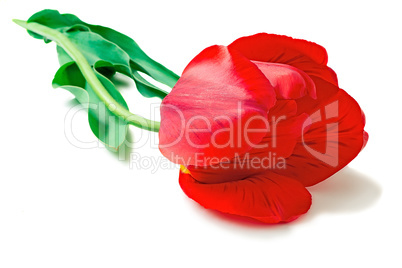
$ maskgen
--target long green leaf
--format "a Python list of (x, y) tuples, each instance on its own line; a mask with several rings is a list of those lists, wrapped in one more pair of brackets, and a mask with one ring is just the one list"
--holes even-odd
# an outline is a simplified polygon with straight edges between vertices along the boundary
[[(53, 87), (59, 87), (67, 90), (72, 93), (81, 104), (88, 109), (88, 119), (91, 129), (97, 138), (100, 140), (111, 149), (118, 150), (119, 146), (124, 142), (127, 134), (128, 126), (126, 121), (110, 112), (110, 107), (106, 107), (104, 103), (100, 100), (82, 75), (78, 67), (74, 61), (70, 61), (60, 67), (53, 80)], [(112, 82), (95, 70), (98, 77), (101, 82), (116, 101), (124, 107), (128, 109), (128, 107), (124, 99), (116, 89)], [(98, 68), (107, 64), (106, 62), (100, 62), (100, 60), (94, 68)]]
[[(128, 55), (129, 61), (129, 67), (131, 70), (131, 75), (125, 74), (129, 76), (135, 81), (137, 88), (142, 95), (146, 97), (153, 97), (164, 98), (167, 94), (167, 92), (150, 83), (141, 76), (140, 76), (138, 72), (142, 72), (148, 75), (157, 81), (167, 85), (173, 87), (179, 78), (180, 77), (162, 65), (150, 58), (138, 45), (134, 40), (123, 34), (107, 27), (89, 24), (80, 20), (79, 18), (71, 14), (61, 14), (55, 10), (46, 9), (31, 16), (28, 22), (36, 22), (59, 31), (66, 32), (77, 30), (85, 31), (90, 34), (88, 31), (97, 34), (104, 39), (114, 44), (119, 47)], [(31, 35), (36, 38), (44, 38), (34, 33), (30, 32)], [(45, 42), (49, 41), (45, 38)]]
[[(169, 76), (174, 77), (170, 71), (153, 61), (142, 52), (138, 46), (134, 49), (140, 56), (135, 59), (138, 63), (134, 63), (133, 56), (128, 54), (134, 52), (123, 45), (127, 41), (127, 37), (119, 33), (109, 40), (91, 29), (104, 29), (83, 22), (73, 15), (62, 15), (54, 10), (44, 10), (33, 15), (28, 22), (13, 20), (19, 25), (27, 29), (33, 37), (42, 39), (47, 43), (54, 40), (57, 44), (57, 49), (60, 66), (53, 80), (53, 87), (61, 87), (72, 93), (81, 104), (88, 108), (88, 119), (91, 129), (96, 136), (110, 148), (117, 149), (125, 140), (129, 124), (152, 131), (159, 131), (159, 122), (155, 122), (129, 112), (127, 104), (122, 96), (111, 81), (110, 78), (117, 72), (133, 78), (137, 85), (138, 90), (145, 96), (163, 98), (167, 93), (153, 85), (143, 78), (133, 66), (148, 65), (141, 61), (149, 61), (147, 73), (166, 73), (158, 78), (163, 79)], [(111, 40), (117, 41), (119, 35), (124, 40), (118, 44), (112, 42)], [(108, 29), (107, 34), (118, 32)]]

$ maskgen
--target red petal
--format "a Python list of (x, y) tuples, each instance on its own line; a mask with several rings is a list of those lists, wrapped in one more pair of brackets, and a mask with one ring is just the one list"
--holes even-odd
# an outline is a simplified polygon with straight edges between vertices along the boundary
[(311, 195), (303, 185), (295, 180), (276, 174), (266, 174), (250, 177), (243, 180), (214, 184), (203, 184), (193, 179), (190, 174), (180, 172), (179, 183), (186, 195), (206, 208), (220, 211), (226, 213), (248, 217), (267, 223), (290, 222), (308, 211), (311, 205)]
[(261, 170), (259, 166), (255, 167), (251, 165), (249, 160), (242, 155), (242, 156), (234, 158), (227, 162), (222, 162), (218, 164), (214, 165), (206, 166), (192, 166), (194, 165), (187, 166), (187, 168), (191, 174), (194, 179), (201, 183), (213, 184), (241, 180), (256, 174), (260, 172)]
[(250, 60), (277, 63), (281, 63), (291, 65), (303, 71), (309, 75), (314, 75), (336, 85), (337, 85), (337, 80), (336, 75), (330, 68), (326, 66), (328, 58), (326, 50), (321, 46), (314, 43), (299, 39), (294, 39), (290, 37), (272, 34), (261, 33), (254, 35), (240, 38), (234, 41), (229, 47), (237, 50)]
[[(267, 131), (266, 118), (268, 110), (274, 105), (276, 100), (275, 93), (270, 83), (257, 67), (239, 53), (222, 46), (212, 46), (203, 51), (193, 59), (185, 69), (181, 77), (171, 92), (163, 101), (161, 107), (161, 124), (159, 134), (160, 141), (159, 147), (163, 155), (173, 162), (185, 165), (210, 165), (211, 158), (218, 159), (224, 157), (234, 158), (235, 153), (244, 153), (261, 140)], [(248, 132), (247, 138), (244, 133), (245, 127), (261, 131)]]
[(310, 114), (311, 124), (301, 140), (296, 146), (292, 155), (286, 159), (286, 169), (273, 171), (298, 180), (306, 186), (310, 186), (322, 181), (335, 173), (341, 169), (354, 159), (367, 142), (368, 135), (364, 130), (365, 121), (363, 112), (356, 101), (343, 90), (319, 78), (312, 77), (317, 87), (317, 101), (307, 97), (297, 100), (298, 112), (306, 113)]
[(316, 97), (316, 91), (314, 83), (308, 75), (299, 69), (289, 65), (276, 63), (272, 63), (256, 61), (252, 61), (264, 74), (270, 82), (274, 88), (276, 95), (278, 99), (295, 99), (300, 98), (308, 94), (315, 99)]
[(276, 104), (270, 111), (268, 117), (270, 125), (270, 130), (257, 146), (252, 148), (244, 154), (236, 154), (234, 159), (226, 158), (226, 162), (222, 162), (207, 166), (186, 166), (193, 176), (197, 181), (205, 183), (217, 183), (243, 179), (255, 174), (271, 169), (279, 169), (286, 168), (286, 158), (290, 156), (293, 152), (294, 148), (302, 135), (302, 131), (307, 131), (308, 127), (304, 128), (304, 124), (309, 118), (307, 114), (296, 115), (297, 110), (296, 101), (292, 100), (278, 100)]
[(261, 142), (244, 154), (236, 154), (236, 157), (232, 159), (228, 158), (224, 159), (219, 163), (208, 166), (186, 166), (192, 175), (197, 181), (205, 183), (219, 183), (243, 179), (255, 174), (260, 173), (266, 170), (277, 168), (286, 168), (286, 158), (292, 154), (295, 146), (301, 137), (303, 130), (307, 131), (308, 128), (303, 128), (305, 121), (310, 119), (307, 114), (303, 114), (295, 116), (297, 109), (295, 100), (278, 100), (276, 104), (270, 111), (268, 117), (270, 125), (270, 130)]
[(251, 156), (256, 157), (263, 158), (271, 155), (278, 160), (278, 159), (285, 158), (289, 157), (293, 152), (293, 150), (303, 133), (303, 125), (308, 121), (309, 123), (309, 118), (307, 114), (301, 114), (301, 115), (289, 118), (283, 118), (283, 120), (278, 119), (276, 123), (272, 123), (271, 128), (272, 131), (264, 137), (262, 141), (255, 147), (248, 152)]
[[(292, 154), (293, 150), (303, 133), (302, 132), (308, 129), (304, 128), (305, 122), (310, 119), (306, 113), (299, 114), (295, 111), (297, 107), (296, 101), (292, 100), (279, 100), (273, 109), (271, 109), (268, 116), (271, 128), (271, 132), (263, 138), (262, 142), (258, 145), (268, 144), (268, 148), (262, 149), (255, 148), (249, 152), (262, 156), (263, 157), (274, 153), (274, 157), (278, 159), (281, 158), (286, 158)], [(275, 164), (272, 168), (274, 168)]]

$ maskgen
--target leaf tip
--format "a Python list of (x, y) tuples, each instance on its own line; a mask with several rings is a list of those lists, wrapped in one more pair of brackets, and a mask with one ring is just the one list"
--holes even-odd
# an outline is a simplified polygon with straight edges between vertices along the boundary
[(22, 20), (16, 19), (12, 19), (13, 22), (20, 26), (24, 28), (26, 28), (27, 22)]

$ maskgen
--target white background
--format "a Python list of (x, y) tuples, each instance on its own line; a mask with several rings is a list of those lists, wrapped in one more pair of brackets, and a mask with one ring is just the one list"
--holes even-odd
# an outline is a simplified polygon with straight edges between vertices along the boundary
[[(198, 1), (63, 1), (30, 1), (0, 0), (1, 50), (0, 76), (1, 120), (0, 128), (1, 152), (0, 177), (0, 267), (304, 267), (401, 267), (402, 218), (401, 213), (402, 198), (401, 153), (402, 53), (400, 8), (397, 1)], [(58, 67), (55, 46), (32, 38), (22, 29), (11, 22), (11, 18), (26, 19), (34, 13), (45, 8), (57, 9), (63, 13), (72, 13), (90, 23), (108, 26), (133, 37), (149, 55), (179, 74), (190, 60), (205, 47), (215, 44), (226, 45), (239, 37), (260, 32), (283, 34), (316, 42), (324, 46), (329, 54), (329, 65), (337, 72), (340, 85), (359, 102), (366, 114), (370, 137), (367, 147), (347, 168), (320, 184), (309, 188), (313, 196), (313, 204), (308, 214), (289, 224), (268, 226), (230, 217), (204, 209), (184, 195), (178, 184), (178, 167), (172, 166), (154, 170), (131, 165), (129, 160), (123, 161), (100, 145), (91, 149), (79, 148), (66, 137), (65, 119), (75, 102), (68, 91), (51, 88), (51, 80)], [(145, 100), (136, 91), (131, 81), (126, 80), (122, 92), (133, 112), (151, 117), (150, 105), (157, 100)], [(133, 152), (144, 158), (162, 159), (161, 153), (146, 139), (157, 135), (130, 127), (131, 139), (141, 144)], [(71, 127), (76, 138), (87, 142), (96, 141), (89, 128), (85, 112), (77, 112)]]

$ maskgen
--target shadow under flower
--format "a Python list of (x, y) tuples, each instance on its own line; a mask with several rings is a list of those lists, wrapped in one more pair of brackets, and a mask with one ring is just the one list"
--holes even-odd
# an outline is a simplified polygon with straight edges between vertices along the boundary
[(307, 215), (311, 217), (325, 213), (347, 213), (359, 211), (366, 209), (375, 204), (381, 195), (382, 191), (381, 187), (368, 176), (359, 172), (354, 169), (349, 167), (346, 167), (323, 182), (307, 188), (312, 193), (313, 203), (311, 208)]

